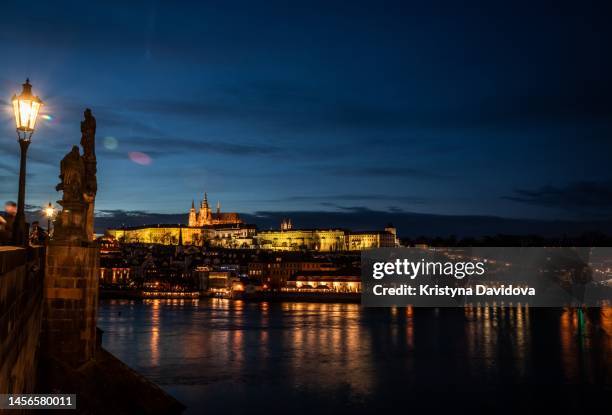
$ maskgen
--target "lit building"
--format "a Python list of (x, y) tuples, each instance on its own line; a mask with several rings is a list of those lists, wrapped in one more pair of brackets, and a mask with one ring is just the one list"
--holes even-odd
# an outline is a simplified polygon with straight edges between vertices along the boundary
[(309, 251), (330, 252), (399, 246), (396, 234), (388, 229), (381, 231), (364, 231), (356, 232), (339, 229), (296, 229), (257, 231), (256, 226), (243, 224), (227, 225), (216, 224), (199, 227), (187, 227), (179, 225), (164, 225), (142, 226), (108, 229), (106, 234), (120, 242), (125, 243), (160, 244), (165, 245), (178, 245), (181, 239), (184, 245), (208, 246), (219, 248), (246, 249), (258, 248), (276, 251)]
[(256, 233), (257, 244), (260, 248), (279, 251), (290, 251), (307, 250), (327, 252), (350, 250), (361, 250), (373, 248), (392, 247), (399, 246), (395, 228), (391, 226), (382, 231), (366, 231), (356, 232), (339, 229), (287, 229), (264, 231), (260, 231)]
[(213, 247), (236, 248), (253, 248), (253, 240), (256, 230), (254, 225), (237, 224), (235, 225), (210, 225), (202, 227), (187, 227), (179, 225), (166, 225), (142, 226), (108, 229), (106, 234), (121, 242), (126, 243), (161, 244), (164, 245), (178, 245), (180, 239), (184, 245), (196, 245), (200, 246), (206, 244)]
[(206, 193), (197, 212), (193, 201), (188, 217), (188, 226), (174, 225), (136, 226), (137, 227), (107, 229), (107, 236), (124, 243), (209, 246), (215, 248), (249, 249), (256, 248), (275, 251), (307, 251), (330, 252), (399, 246), (396, 228), (390, 224), (382, 231), (363, 231), (355, 232), (338, 228), (294, 229), (291, 219), (283, 219), (278, 230), (257, 231), (256, 226), (244, 224), (237, 213), (222, 213), (218, 203), (216, 212), (211, 212)]
[(281, 230), (286, 231), (286, 230), (290, 230), (293, 228), (291, 219), (283, 219), (281, 222)]
[(328, 272), (337, 270), (337, 268), (332, 262), (312, 261), (293, 261), (291, 260), (285, 261), (281, 258), (277, 258), (273, 260), (265, 262), (252, 262), (248, 264), (248, 274), (249, 278), (257, 280), (271, 288), (279, 288), (284, 287), (291, 276), (299, 272), (323, 271)]
[(209, 282), (209, 275), (212, 268), (208, 266), (197, 266), (192, 272), (193, 279), (197, 282), (197, 286), (200, 292), (204, 292), (208, 290)]
[(361, 278), (359, 269), (341, 269), (333, 271), (310, 271), (298, 272), (291, 276), (287, 281), (286, 286), (282, 291), (313, 292), (353, 293), (357, 294), (361, 292)]
[(289, 229), (287, 230), (279, 230), (261, 231), (257, 233), (256, 237), (258, 246), (263, 249), (283, 251), (314, 250), (312, 251), (341, 251), (346, 250), (345, 235), (345, 231), (341, 229)]
[(125, 286), (129, 285), (130, 281), (131, 270), (130, 267), (124, 266), (119, 266), (115, 267), (99, 267), (100, 283), (107, 286), (117, 285), (120, 286)]
[(363, 232), (351, 232), (347, 233), (347, 246), (348, 250), (361, 250), (373, 248), (389, 247), (393, 247), (397, 246), (396, 236), (388, 231), (367, 231)]
[(385, 226), (385, 232), (389, 233), (389, 234), (393, 235), (393, 241), (394, 247), (398, 247), (400, 246), (400, 242), (398, 237), (397, 236), (397, 230), (393, 224), (389, 223)]
[(225, 248), (254, 248), (254, 238), (256, 234), (256, 227), (253, 225), (248, 225), (241, 224), (232, 226), (222, 225), (215, 225), (202, 228), (200, 239), (212, 247)]
[(228, 291), (230, 286), (233, 279), (233, 273), (229, 271), (212, 271), (208, 273), (208, 283), (207, 288), (209, 292), (218, 293), (224, 293)]
[(192, 201), (192, 206), (189, 212), (188, 219), (188, 226), (193, 227), (200, 227), (212, 225), (236, 225), (244, 223), (236, 212), (221, 212), (220, 202), (217, 202), (216, 212), (214, 212), (210, 209), (207, 198), (206, 192), (203, 199), (200, 204), (198, 213), (196, 210), (194, 201)]
[(100, 253), (105, 254), (113, 252), (117, 252), (120, 251), (120, 246), (116, 238), (107, 236), (109, 235), (105, 235), (98, 238), (97, 243), (100, 249)]

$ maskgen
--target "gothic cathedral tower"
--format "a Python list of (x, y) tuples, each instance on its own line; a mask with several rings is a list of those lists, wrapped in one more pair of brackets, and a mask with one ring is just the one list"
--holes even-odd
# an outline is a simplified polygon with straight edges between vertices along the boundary
[(191, 208), (189, 212), (188, 219), (188, 226), (192, 227), (193, 226), (198, 226), (197, 221), (195, 205), (193, 199)]
[(188, 226), (193, 227), (202, 227), (216, 225), (230, 225), (234, 226), (243, 224), (243, 222), (240, 218), (239, 214), (235, 212), (221, 212), (221, 205), (219, 201), (214, 212), (210, 207), (208, 202), (207, 193), (205, 193), (204, 198), (199, 205), (199, 212), (196, 208), (193, 200), (192, 205), (188, 215)]
[(198, 220), (198, 226), (202, 226), (207, 225), (211, 223), (212, 215), (212, 213), (209, 206), (207, 198), (207, 193), (205, 193), (204, 198), (204, 199), (201, 203)]

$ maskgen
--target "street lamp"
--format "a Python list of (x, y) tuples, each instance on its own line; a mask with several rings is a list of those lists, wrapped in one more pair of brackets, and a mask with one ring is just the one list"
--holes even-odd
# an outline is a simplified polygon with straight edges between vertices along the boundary
[(18, 203), (17, 212), (13, 228), (13, 243), (17, 245), (25, 245), (28, 239), (26, 234), (25, 217), (25, 190), (26, 168), (26, 156), (40, 108), (44, 104), (38, 97), (33, 95), (31, 89), (32, 87), (27, 78), (23, 85), (23, 89), (20, 95), (13, 95), (12, 100), (16, 125), (16, 129), (21, 152), (20, 157), (19, 189), (18, 194)]
[(45, 214), (47, 218), (47, 232), (50, 237), (51, 234), (51, 220), (53, 217), (55, 213), (55, 209), (50, 201), (48, 205), (45, 209)]

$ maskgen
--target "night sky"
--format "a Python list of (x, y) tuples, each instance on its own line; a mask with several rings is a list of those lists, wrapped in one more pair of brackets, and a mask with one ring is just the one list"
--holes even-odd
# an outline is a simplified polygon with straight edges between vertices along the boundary
[(27, 204), (37, 207), (60, 198), (55, 189), (60, 158), (80, 139), (79, 123), (84, 107), (91, 107), (97, 119), (98, 195), (96, 206), (101, 217), (138, 220), (145, 213), (184, 214), (207, 191), (212, 204), (221, 199), (222, 209), (263, 216), (272, 212), (320, 212), (322, 219), (358, 215), (364, 228), (381, 228), (368, 213), (373, 212), (390, 219), (413, 213), (445, 215), (491, 215), (509, 218), (592, 220), (612, 217), (612, 28), (609, 9), (581, 4), (497, 2), (285, 2), (247, 0), (215, 2), (4, 2), (0, 8), (0, 99), (4, 108), (0, 122), (0, 199), (16, 199), (18, 151), (9, 100), (29, 75), (35, 92), (47, 103), (30, 147)]

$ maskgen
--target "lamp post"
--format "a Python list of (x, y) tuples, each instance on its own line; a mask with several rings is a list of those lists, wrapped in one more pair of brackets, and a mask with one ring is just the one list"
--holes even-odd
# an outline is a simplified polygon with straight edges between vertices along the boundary
[(51, 220), (55, 213), (55, 209), (50, 201), (48, 205), (45, 209), (45, 214), (47, 218), (47, 232), (50, 238), (51, 232)]
[(36, 121), (40, 107), (44, 104), (38, 97), (33, 95), (31, 89), (32, 87), (27, 78), (23, 85), (23, 89), (20, 95), (13, 95), (12, 100), (16, 125), (16, 129), (20, 146), (20, 168), (19, 179), (18, 202), (17, 211), (13, 228), (13, 244), (22, 246), (27, 244), (28, 239), (26, 234), (25, 215), (25, 191), (26, 169), (26, 158), (27, 152), (35, 126)]

